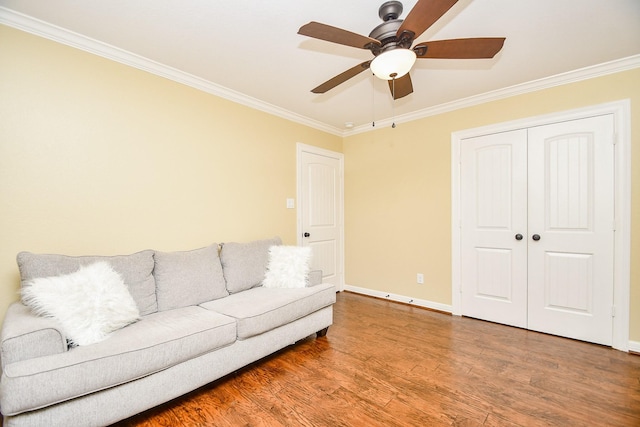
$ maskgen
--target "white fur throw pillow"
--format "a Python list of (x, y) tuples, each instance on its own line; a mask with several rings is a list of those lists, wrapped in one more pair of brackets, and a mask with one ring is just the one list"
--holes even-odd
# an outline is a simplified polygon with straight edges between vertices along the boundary
[(263, 286), (269, 288), (303, 288), (307, 286), (310, 267), (310, 262), (312, 254), (311, 247), (289, 246), (284, 246), (280, 245), (270, 247), (269, 252), (269, 259), (265, 276), (263, 282)]
[(22, 301), (38, 315), (55, 318), (60, 324), (66, 334), (70, 345), (89, 345), (106, 339), (112, 332), (138, 320), (140, 317), (138, 308), (121, 277), (107, 262), (98, 262), (85, 266), (73, 273), (58, 276), (32, 279), (21, 289)]

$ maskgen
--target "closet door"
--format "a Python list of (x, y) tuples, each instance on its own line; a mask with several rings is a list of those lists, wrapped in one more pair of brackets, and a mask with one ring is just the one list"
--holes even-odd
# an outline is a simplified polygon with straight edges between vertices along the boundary
[(525, 129), (473, 138), (463, 141), (461, 145), (461, 174), (462, 248), (461, 295), (462, 313), (468, 316), (519, 327), (527, 327), (527, 133)]
[(613, 115), (599, 116), (466, 139), (461, 144), (461, 239), (462, 260), (461, 283), (461, 311), (463, 315), (611, 346), (613, 337), (614, 174)]
[(614, 173), (613, 116), (607, 115), (531, 128), (528, 132), (528, 226), (529, 230), (528, 285), (528, 329), (608, 345), (612, 344), (614, 212)]

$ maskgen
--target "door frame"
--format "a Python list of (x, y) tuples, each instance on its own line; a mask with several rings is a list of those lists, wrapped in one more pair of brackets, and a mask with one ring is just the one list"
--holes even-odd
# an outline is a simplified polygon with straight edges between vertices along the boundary
[(339, 192), (338, 203), (336, 207), (337, 211), (336, 215), (338, 219), (339, 239), (338, 280), (339, 285), (337, 291), (343, 291), (345, 284), (345, 276), (344, 267), (345, 263), (344, 240), (344, 155), (341, 153), (297, 142), (296, 145), (296, 170), (297, 223), (296, 227), (297, 245), (300, 246), (303, 244), (302, 232), (302, 210), (300, 206), (302, 198), (302, 163), (301, 158), (303, 153), (306, 153), (328, 157), (338, 160), (339, 164)]
[(615, 225), (614, 242), (614, 307), (612, 347), (622, 351), (629, 351), (630, 258), (631, 224), (631, 127), (630, 99), (617, 101), (506, 122), (453, 132), (451, 136), (452, 250), (452, 314), (461, 316), (461, 217), (460, 206), (461, 188), (460, 175), (461, 171), (460, 156), (460, 147), (464, 139), (496, 133), (610, 114), (614, 116), (614, 142), (615, 146), (614, 169)]

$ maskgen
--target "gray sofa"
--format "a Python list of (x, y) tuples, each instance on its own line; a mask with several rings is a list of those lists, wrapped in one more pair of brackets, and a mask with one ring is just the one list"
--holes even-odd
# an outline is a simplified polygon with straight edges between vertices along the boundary
[(129, 255), (105, 257), (73, 257), (61, 255), (41, 255), (23, 252), (17, 257), (23, 287), (29, 285), (34, 278), (67, 274), (96, 261), (107, 261), (122, 278), (139, 310), (141, 319), (112, 333), (108, 338), (94, 344), (71, 347), (59, 323), (50, 317), (37, 316), (20, 301), (9, 306), (1, 332), (1, 353), (0, 406), (5, 426), (97, 426), (111, 424), (168, 401), (222, 377), (314, 333), (323, 337), (332, 322), (332, 306), (336, 298), (335, 286), (312, 280), (303, 287), (289, 288), (268, 288), (261, 286), (268, 260), (269, 247), (282, 243), (276, 238), (246, 243), (227, 243), (190, 251), (169, 253), (149, 250)]

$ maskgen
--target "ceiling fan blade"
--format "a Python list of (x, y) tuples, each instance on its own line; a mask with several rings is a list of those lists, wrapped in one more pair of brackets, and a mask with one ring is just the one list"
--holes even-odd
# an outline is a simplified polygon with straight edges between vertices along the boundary
[(424, 42), (417, 45), (413, 48), (419, 58), (456, 59), (469, 59), (492, 58), (500, 51), (504, 44), (505, 38), (465, 38), (461, 39), (454, 39)]
[(366, 61), (353, 67), (325, 82), (310, 91), (316, 93), (324, 93), (333, 88), (355, 76), (367, 69), (368, 69), (371, 61)]
[(403, 32), (408, 31), (413, 32), (412, 40), (418, 37), (432, 25), (454, 5), (459, 0), (419, 0), (404, 20), (397, 32), (398, 39), (402, 38)]
[(388, 82), (391, 93), (394, 100), (399, 99), (412, 93), (413, 91), (412, 81), (409, 72), (403, 76), (397, 79), (389, 80)]
[(298, 34), (307, 36), (343, 45), (366, 49), (372, 44), (378, 46), (381, 44), (378, 40), (365, 36), (342, 29), (313, 21), (300, 27)]

